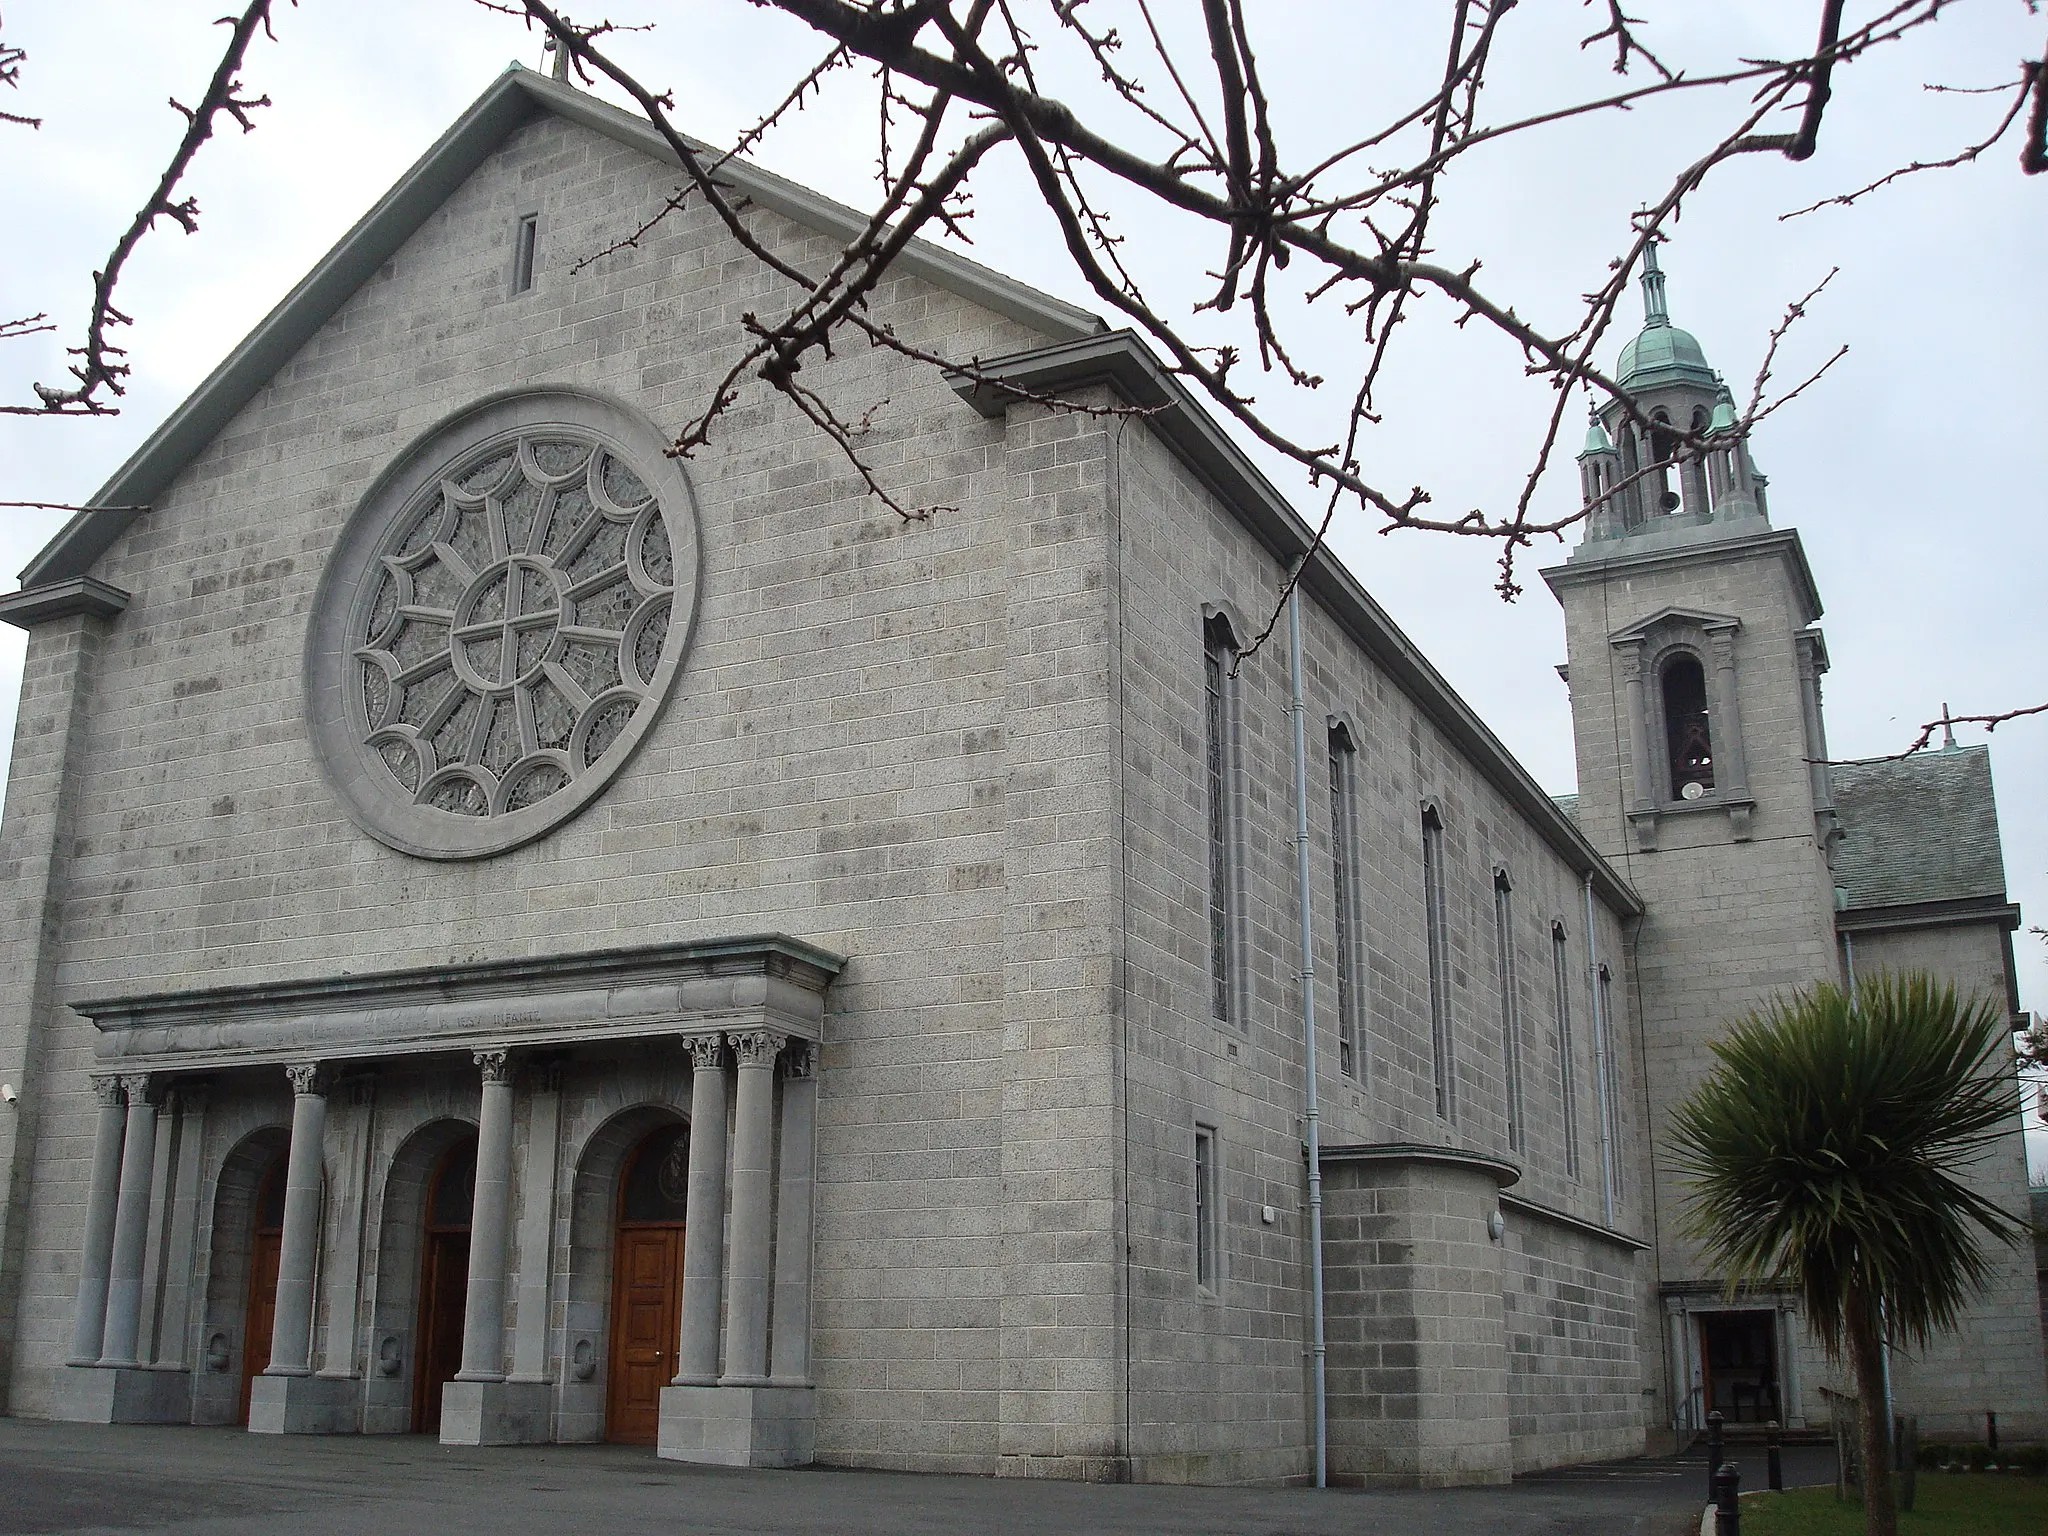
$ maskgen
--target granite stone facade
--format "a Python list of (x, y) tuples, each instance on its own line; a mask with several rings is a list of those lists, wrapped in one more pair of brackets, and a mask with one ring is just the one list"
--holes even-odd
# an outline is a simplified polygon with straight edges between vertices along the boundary
[[(437, 1431), (448, 1444), (633, 1439), (676, 1459), (1198, 1482), (1305, 1480), (1315, 1465), (1289, 665), (1277, 641), (1241, 658), (1309, 530), (1133, 338), (943, 251), (915, 250), (871, 298), (873, 319), (980, 370), (951, 378), (874, 349), (813, 365), (810, 384), (855, 409), (885, 399), (862, 453), (928, 521), (890, 514), (786, 402), (755, 384), (687, 461), (655, 459), (729, 361), (735, 319), (779, 288), (702, 208), (577, 271), (573, 260), (665, 196), (673, 170), (645, 128), (557, 83), (510, 72), (108, 485), (105, 513), (79, 519), (0, 605), (31, 637), (0, 849), (0, 1073), (21, 1095), (0, 1118), (0, 1373), (11, 1413), (307, 1433)], [(1634, 1451), (1687, 1420), (1700, 1276), (1673, 1234), (1655, 1129), (1727, 1014), (1843, 963), (1817, 784), (1792, 737), (1817, 718), (1803, 556), (1758, 513), (1749, 544), (1568, 567), (1563, 595), (1581, 754), (1577, 819), (1552, 803), (1333, 558), (1309, 563), (1302, 607), (1325, 1219), (1330, 1473), (1338, 1480), (1442, 1486)], [(1747, 779), (1704, 806), (1630, 802), (1628, 647), (1695, 643), (1725, 661), (1731, 635)], [(2000, 1294), (1960, 1346), (1912, 1379), (2021, 1417), (2040, 1409), (2042, 1346)], [(742, 165), (755, 233), (792, 262), (823, 260), (850, 214)], [(514, 292), (511, 242), (538, 211), (535, 280)], [(1970, 965), (1987, 975), (2006, 930), (1976, 923)]]

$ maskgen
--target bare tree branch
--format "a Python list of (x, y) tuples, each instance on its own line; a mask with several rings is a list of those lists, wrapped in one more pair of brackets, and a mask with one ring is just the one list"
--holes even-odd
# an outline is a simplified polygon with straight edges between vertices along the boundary
[[(26, 51), (0, 40), (0, 84), (17, 90), (20, 85), (20, 67), (27, 57)], [(0, 122), (37, 129), (42, 126), (42, 119), (8, 112), (0, 111)]]
[(1782, 221), (1834, 206), (1850, 206), (1860, 199), (1906, 176), (1932, 170), (1952, 169), (1974, 161), (2002, 139), (2032, 98), (2039, 98), (2036, 86), (2041, 74), (2041, 64), (2030, 61), (2022, 65), (2022, 76), (2015, 86), (2002, 88), (2013, 91), (2014, 98), (2004, 116), (1987, 138), (1947, 158), (1929, 161), (1915, 161), (1893, 170), (1855, 191), (1831, 196), (1779, 216)]
[(269, 104), (269, 97), (248, 97), (238, 77), (245, 53), (259, 28), (270, 37), (271, 0), (252, 0), (240, 17), (222, 17), (220, 24), (232, 27), (231, 39), (197, 108), (187, 108), (173, 98), (169, 104), (186, 118), (186, 132), (152, 194), (117, 243), (104, 267), (94, 274), (94, 298), (84, 343), (68, 352), (80, 360), (70, 367), (75, 386), (33, 385), (40, 405), (0, 405), (0, 413), (26, 415), (73, 414), (106, 415), (119, 410), (107, 397), (122, 397), (130, 370), (124, 349), (110, 341), (111, 328), (133, 322), (113, 304), (115, 289), (134, 250), (159, 219), (167, 218), (190, 234), (196, 230), (199, 217), (198, 201), (190, 197), (173, 200), (180, 182), (200, 148), (212, 135), (216, 118), (225, 112), (246, 132), (253, 131), (252, 112)]
[(1993, 713), (1957, 715), (1950, 713), (1945, 705), (1941, 716), (1922, 725), (1912, 743), (1902, 751), (1878, 757), (1840, 760), (1832, 759), (1806, 759), (1811, 763), (1839, 766), (1902, 761), (1931, 748), (1937, 732), (1943, 733), (1945, 746), (1955, 726), (1979, 725), (1988, 737), (2001, 725), (2013, 720), (2048, 714), (2048, 701), (2040, 704)]

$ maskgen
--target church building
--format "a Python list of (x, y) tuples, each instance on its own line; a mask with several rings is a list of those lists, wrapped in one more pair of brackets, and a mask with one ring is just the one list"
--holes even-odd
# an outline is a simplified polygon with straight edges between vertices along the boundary
[[(13, 1415), (306, 1434), (436, 1433), (448, 1445), (623, 1441), (678, 1460), (1210, 1483), (1306, 1480), (1317, 1443), (1293, 694), (1286, 646), (1250, 647), (1311, 529), (1183, 385), (1131, 334), (935, 245), (913, 245), (871, 298), (871, 318), (975, 377), (872, 349), (810, 364), (806, 381), (854, 414), (882, 401), (862, 452), (929, 521), (899, 520), (785, 399), (755, 384), (691, 458), (665, 451), (731, 361), (740, 316), (789, 292), (696, 203), (604, 256), (674, 189), (676, 163), (647, 123), (517, 66), (504, 74), (148, 440), (0, 599), (30, 638), (0, 848), (0, 1388)], [(1823, 1424), (1839, 1380), (1785, 1294), (1727, 1291), (1681, 1235), (1664, 1129), (1728, 1020), (1810, 981), (1924, 964), (2017, 1008), (1989, 756), (1953, 747), (1892, 763), (1828, 763), (1817, 584), (1696, 341), (1671, 323), (1655, 259), (1618, 376), (1658, 428), (1708, 432), (1700, 457), (1610, 406), (1579, 460), (1592, 518), (1548, 581), (1564, 610), (1578, 796), (1547, 795), (1335, 557), (1318, 549), (1301, 577), (1331, 1479), (1434, 1487), (1667, 1446), (1723, 1416)], [(1897, 1400), (1928, 1433), (2048, 1437), (2048, 1384), (2031, 1254), (2011, 1252), (1954, 1336), (1893, 1361)], [(738, 160), (724, 166), (756, 237), (797, 267), (826, 260), (866, 217)], [(1972, 1175), (2021, 1217), (2028, 1197), (2016, 1087), (2011, 1135)]]

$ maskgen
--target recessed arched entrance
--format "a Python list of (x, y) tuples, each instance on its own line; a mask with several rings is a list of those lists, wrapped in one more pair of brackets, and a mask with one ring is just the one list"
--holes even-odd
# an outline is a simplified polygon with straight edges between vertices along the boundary
[(286, 1157), (274, 1156), (258, 1184), (252, 1221), (237, 1422), (247, 1424), (253, 1382), (269, 1365), (284, 1217)]
[(421, 1277), (418, 1293), (411, 1424), (415, 1432), (439, 1434), (443, 1386), (460, 1371), (478, 1140), (473, 1132), (453, 1143), (442, 1153), (429, 1185), (424, 1216)]
[(687, 1125), (672, 1122), (650, 1131), (633, 1150), (620, 1180), (615, 1232), (606, 1409), (606, 1437), (618, 1443), (651, 1444), (656, 1440), (660, 1390), (674, 1378), (679, 1330), (689, 1142)]

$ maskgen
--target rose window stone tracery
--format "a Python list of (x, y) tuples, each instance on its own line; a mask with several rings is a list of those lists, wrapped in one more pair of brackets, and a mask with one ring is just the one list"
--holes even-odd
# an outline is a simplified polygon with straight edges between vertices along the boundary
[[(356, 819), (389, 843), (426, 856), (466, 857), (514, 846), (572, 814), (617, 771), (656, 713), (681, 658), (695, 597), (695, 521), (679, 471), (651, 444), (623, 443), (615, 408), (561, 391), (507, 400), (432, 434), (361, 508), (324, 580), (307, 664), (315, 696), (315, 736)], [(349, 613), (345, 635), (331, 634), (334, 609)]]

